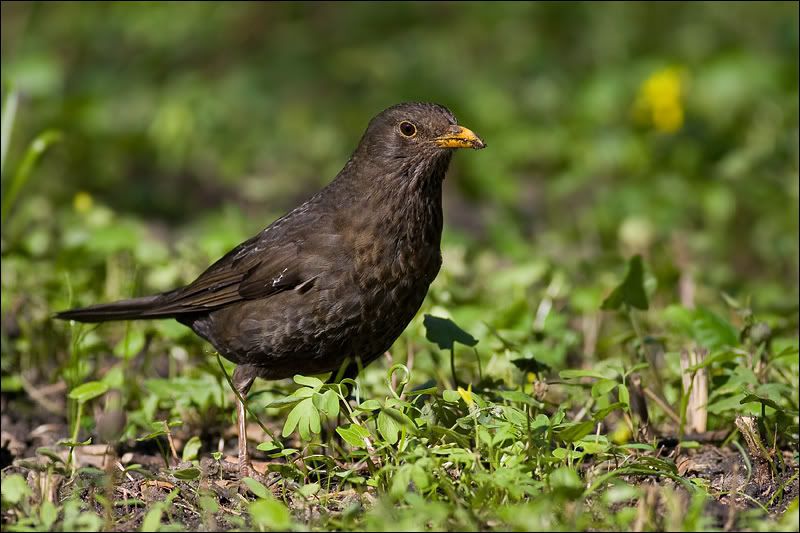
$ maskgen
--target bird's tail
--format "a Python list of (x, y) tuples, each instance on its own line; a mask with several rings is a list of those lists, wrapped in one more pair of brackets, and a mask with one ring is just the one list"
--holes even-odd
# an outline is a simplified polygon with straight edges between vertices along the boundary
[(61, 319), (92, 323), (119, 320), (148, 319), (159, 318), (170, 318), (175, 316), (174, 310), (167, 311), (162, 308), (169, 293), (135, 298), (110, 303), (93, 305), (88, 307), (72, 309), (56, 313), (55, 317)]

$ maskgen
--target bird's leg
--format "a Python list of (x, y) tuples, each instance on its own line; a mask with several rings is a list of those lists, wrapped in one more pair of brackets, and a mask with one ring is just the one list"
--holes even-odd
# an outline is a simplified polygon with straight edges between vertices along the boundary
[(248, 451), (246, 429), (246, 412), (244, 402), (238, 398), (236, 399), (237, 405), (238, 439), (238, 453), (240, 477), (248, 477), (252, 466)]
[(245, 404), (246, 397), (254, 381), (254, 376), (247, 375), (246, 366), (240, 365), (235, 370), (233, 376), (233, 380), (236, 391), (237, 427), (238, 425), (238, 448), (239, 470), (240, 478), (251, 476), (254, 470), (249, 456), (248, 449), (246, 429), (246, 422), (247, 414)]

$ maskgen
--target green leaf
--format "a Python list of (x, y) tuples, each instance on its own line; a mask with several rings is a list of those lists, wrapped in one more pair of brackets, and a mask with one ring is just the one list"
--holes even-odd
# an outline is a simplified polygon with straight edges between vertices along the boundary
[[(80, 499), (74, 497), (64, 501), (63, 510), (64, 515), (62, 529), (64, 531), (100, 531), (103, 524), (103, 520), (93, 512), (81, 509), (82, 503)], [(155, 529), (150, 530), (155, 532)]]
[(406, 464), (396, 470), (393, 475), (391, 481), (390, 493), (393, 498), (402, 498), (409, 490), (409, 484), (411, 480), (411, 471), (414, 465)]
[[(414, 423), (405, 413), (392, 407), (384, 407), (381, 411), (381, 413), (394, 421), (398, 428), (404, 428), (416, 433), (417, 427)], [(378, 415), (378, 416), (380, 425), (380, 415)]]
[(423, 321), (424, 326), (426, 329), (426, 339), (437, 344), (440, 349), (453, 350), (455, 342), (471, 347), (476, 345), (479, 342), (449, 319), (437, 317), (426, 314)]
[(191, 461), (197, 459), (198, 453), (202, 445), (201, 439), (197, 436), (193, 436), (185, 443), (182, 453), (182, 461)]
[(719, 414), (725, 411), (734, 410), (732, 411), (737, 411), (741, 410), (742, 401), (740, 400), (744, 399), (745, 395), (740, 393), (741, 394), (735, 394), (731, 396), (724, 396), (714, 402), (710, 402), (707, 408), (708, 412), (712, 414)]
[[(725, 350), (725, 348), (739, 346), (737, 330), (726, 320), (708, 309), (701, 307), (694, 309), (687, 309), (680, 306), (674, 305), (666, 308), (664, 312), (665, 317), (672, 327), (685, 335), (691, 336), (697, 344), (710, 350), (715, 362), (723, 362), (734, 359), (736, 355)], [(703, 367), (708, 360), (708, 357), (704, 362), (695, 368)]]
[(575, 498), (579, 496), (583, 493), (583, 483), (578, 475), (573, 469), (566, 467), (559, 467), (551, 472), (548, 479), (551, 487), (556, 494), (569, 498)]
[(141, 531), (146, 532), (154, 532), (158, 531), (161, 523), (162, 510), (162, 506), (156, 503), (146, 515), (142, 523)]
[(11, 392), (18, 392), (23, 390), (22, 380), (19, 375), (14, 374), (0, 377), (0, 390), (10, 393)]
[(300, 426), (300, 433), (303, 438), (306, 439), (310, 438), (311, 434), (319, 434), (321, 430), (321, 423), (319, 413), (317, 409), (313, 406), (313, 402), (310, 402), (311, 407), (308, 412), (307, 425), (308, 430), (304, 432), (302, 423)]
[(630, 407), (630, 399), (629, 392), (625, 384), (619, 384), (618, 387), (619, 402), (625, 405), (625, 407)]
[(291, 395), (280, 398), (271, 401), (264, 406), (266, 408), (281, 408), (296, 405), (304, 399), (296, 396)]
[(163, 435), (167, 435), (165, 430), (158, 430), (141, 437), (138, 437), (136, 440), (140, 442), (154, 439)]
[(84, 403), (105, 393), (108, 389), (108, 385), (99, 381), (92, 381), (78, 386), (69, 393), (69, 397), (81, 403)]
[(600, 438), (595, 441), (596, 437), (594, 436), (588, 436), (574, 445), (581, 447), (586, 454), (597, 454), (608, 450), (609, 444), (605, 438)]
[(563, 462), (570, 461), (574, 461), (579, 459), (586, 455), (586, 452), (582, 450), (578, 450), (562, 448), (555, 448), (552, 452), (553, 457), (557, 458)]
[(271, 495), (266, 487), (261, 483), (253, 478), (249, 477), (245, 477), (241, 479), (247, 486), (253, 494), (260, 498), (270, 498)]
[(545, 414), (539, 413), (531, 422), (531, 429), (550, 427), (550, 419)]
[(624, 305), (643, 310), (648, 309), (648, 302), (646, 293), (644, 287), (644, 275), (642, 259), (640, 255), (636, 255), (629, 261), (627, 274), (624, 279), (601, 304), (601, 309), (608, 310), (615, 310), (619, 309)]
[(18, 504), (25, 498), (31, 495), (31, 490), (24, 478), (18, 474), (13, 474), (3, 478), (2, 483), (0, 488), (3, 500), (12, 504)]
[(52, 526), (58, 518), (58, 510), (52, 502), (44, 500), (39, 510), (40, 518), (43, 531), (50, 531)]
[(797, 346), (792, 345), (788, 345), (773, 355), (770, 356), (770, 361), (774, 361), (781, 358), (788, 357), (794, 357), (798, 355), (799, 351)]
[(59, 440), (57, 444), (61, 446), (72, 447), (77, 447), (90, 445), (92, 441), (92, 437), (90, 437), (83, 441), (73, 441), (66, 439)]
[(523, 427), (528, 423), (528, 418), (526, 414), (521, 410), (513, 406), (508, 405), (500, 406), (506, 420), (518, 427)]
[(538, 375), (545, 371), (549, 371), (551, 367), (539, 361), (532, 357), (520, 358), (512, 359), (511, 361), (517, 368), (523, 372), (531, 372)]
[(753, 403), (759, 403), (772, 408), (779, 412), (784, 410), (774, 401), (768, 398), (766, 398), (753, 394), (746, 394), (745, 397), (740, 400), (740, 404)]
[(316, 483), (312, 483), (302, 486), (296, 491), (305, 498), (308, 498), (316, 494), (320, 489), (320, 484)]
[(101, 381), (106, 384), (112, 389), (123, 389), (126, 380), (124, 363), (118, 363), (106, 372)]
[(406, 391), (405, 393), (407, 397), (414, 397), (422, 395), (429, 395), (434, 394), (438, 391), (438, 387), (433, 386), (431, 387), (427, 387), (416, 389), (410, 391)]
[(327, 415), (334, 418), (338, 416), (340, 410), (339, 397), (334, 389), (330, 389), (323, 394), (323, 397), (325, 402), (325, 406), (324, 410)]
[(459, 401), (461, 397), (457, 391), (448, 389), (442, 392), (442, 396), (445, 402), (451, 403), (455, 403)]
[[(625, 378), (635, 372), (637, 372), (640, 370), (646, 369), (650, 367), (650, 363), (646, 362), (640, 362), (625, 370), (624, 373)], [(646, 346), (649, 342), (646, 336), (645, 341)]]
[(632, 466), (642, 467), (670, 474), (677, 474), (678, 472), (676, 465), (672, 462), (660, 458), (649, 456), (640, 456)]
[(116, 345), (113, 351), (116, 356), (126, 360), (131, 358), (140, 352), (145, 347), (146, 337), (144, 331), (137, 329), (130, 329), (127, 333)]
[(318, 410), (331, 417), (336, 417), (339, 413), (339, 397), (333, 389), (329, 389), (323, 393), (315, 393), (313, 396), (313, 400), (314, 404)]
[(292, 394), (293, 397), (302, 399), (309, 398), (313, 397), (317, 393), (317, 389), (310, 387), (301, 387), (294, 391)]
[[(175, 487), (171, 490), (169, 494), (167, 494), (163, 501), (164, 504), (166, 504), (166, 508), (169, 509), (169, 507), (174, 501), (180, 493), (180, 488)], [(101, 477), (104, 472), (100, 471)]]
[(413, 465), (411, 472), (411, 479), (414, 483), (419, 491), (423, 491), (430, 486), (430, 481), (429, 472), (418, 462)]
[(304, 386), (311, 387), (316, 390), (322, 387), (323, 382), (317, 378), (308, 376), (299, 375), (295, 375), (293, 379), (297, 383)]
[(686, 369), (686, 372), (691, 373), (703, 368), (711, 366), (712, 364), (730, 362), (734, 361), (742, 356), (742, 355), (730, 350), (723, 350), (721, 351), (717, 351), (710, 355), (704, 358), (702, 362), (691, 366)]
[(642, 450), (648, 452), (653, 452), (657, 450), (652, 444), (642, 443), (626, 443), (619, 445), (619, 448), (626, 449), (638, 450)]
[(214, 496), (208, 495), (203, 495), (198, 500), (198, 501), (202, 510), (207, 513), (214, 514), (219, 511), (219, 504), (217, 500)]
[(735, 328), (726, 320), (709, 310), (698, 306), (693, 312), (692, 328), (698, 344), (713, 351), (719, 350), (725, 347), (734, 347), (739, 344), (737, 332)]
[(262, 443), (258, 444), (257, 449), (261, 451), (270, 452), (282, 449), (273, 441), (262, 442)]
[(296, 405), (288, 415), (283, 429), (281, 434), (285, 437), (291, 434), (296, 428), (302, 438), (307, 440), (312, 433), (317, 434), (320, 432), (320, 420), (319, 413), (313, 402), (313, 398), (308, 397)]
[(565, 424), (554, 429), (556, 436), (563, 441), (569, 443), (578, 441), (593, 431), (596, 422), (590, 421), (585, 421), (583, 422)]
[(298, 453), (298, 449), (288, 448), (284, 448), (277, 452), (270, 455), (271, 458), (284, 457), (285, 457)]
[(199, 478), (201, 472), (198, 468), (194, 467), (187, 468), (173, 471), (172, 474), (175, 478), (182, 480), (191, 480)]
[(614, 389), (618, 384), (617, 380), (611, 379), (600, 379), (594, 383), (592, 387), (591, 392), (593, 398), (598, 398), (602, 397), (606, 395)]
[(541, 406), (542, 404), (529, 394), (523, 392), (518, 390), (509, 391), (499, 390), (498, 393), (500, 397), (507, 401), (525, 404), (535, 406)]
[(254, 523), (259, 527), (282, 531), (288, 530), (291, 525), (291, 520), (290, 513), (286, 506), (269, 495), (268, 497), (259, 499), (247, 506)]
[(299, 422), (304, 410), (301, 405), (308, 400), (304, 400), (297, 404), (290, 412), (285, 421), (284, 426), (282, 430), (282, 436), (286, 437), (292, 433), (293, 433)]
[(369, 412), (377, 410), (381, 408), (381, 404), (377, 400), (371, 399), (363, 402), (357, 407), (358, 410), (365, 411)]
[(363, 448), (366, 446), (365, 439), (370, 437), (369, 431), (362, 426), (354, 424), (347, 424), (349, 425), (337, 427), (336, 431), (352, 448)]
[(620, 410), (624, 409), (627, 406), (621, 402), (616, 402), (604, 408), (599, 410), (593, 414), (593, 421), (597, 422), (601, 421), (612, 412), (619, 409)]
[(387, 414), (387, 409), (383, 409), (378, 416), (377, 423), (378, 429), (382, 437), (390, 444), (396, 444), (399, 438), (400, 426), (394, 418)]
[(56, 464), (60, 463), (64, 464), (64, 460), (54, 451), (46, 447), (39, 447), (36, 451), (37, 454), (40, 454), (45, 456), (52, 460)]

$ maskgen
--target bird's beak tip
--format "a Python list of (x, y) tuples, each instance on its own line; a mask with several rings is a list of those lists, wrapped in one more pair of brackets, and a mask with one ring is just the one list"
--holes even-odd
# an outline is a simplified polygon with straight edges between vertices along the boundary
[(435, 139), (435, 143), (442, 148), (471, 148), (476, 150), (485, 148), (487, 145), (479, 136), (469, 129), (462, 126), (453, 126), (450, 132)]

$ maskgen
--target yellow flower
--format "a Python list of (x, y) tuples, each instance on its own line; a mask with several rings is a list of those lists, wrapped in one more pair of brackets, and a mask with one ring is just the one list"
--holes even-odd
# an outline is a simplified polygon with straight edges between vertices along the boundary
[(624, 422), (620, 422), (613, 431), (609, 437), (611, 441), (617, 444), (625, 444), (630, 442), (632, 436), (630, 428)]
[(85, 213), (91, 210), (93, 203), (93, 199), (91, 195), (84, 191), (76, 193), (73, 200), (73, 206), (75, 210), (79, 213)]
[(466, 390), (459, 386), (457, 389), (457, 391), (469, 408), (474, 404), (474, 400), (472, 398), (471, 387), (471, 383)]
[(682, 99), (683, 93), (683, 75), (682, 70), (676, 67), (668, 67), (654, 73), (642, 83), (635, 105), (635, 113), (639, 119), (649, 123), (657, 130), (667, 133), (673, 133), (682, 127), (684, 120), (684, 111)]

